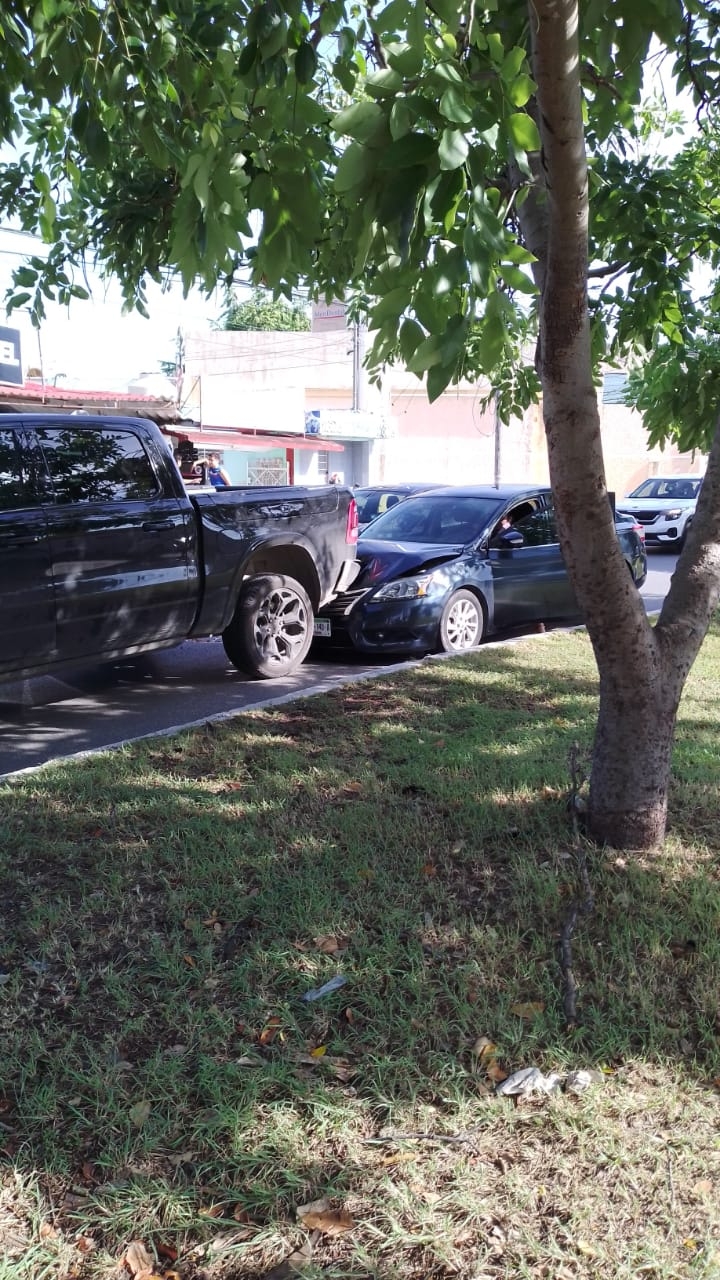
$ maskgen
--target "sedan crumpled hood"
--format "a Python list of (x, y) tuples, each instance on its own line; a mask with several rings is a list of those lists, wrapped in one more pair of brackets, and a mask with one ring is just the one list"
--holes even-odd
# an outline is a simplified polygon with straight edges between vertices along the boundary
[(463, 550), (463, 545), (387, 542), (362, 537), (358, 544), (357, 557), (361, 564), (361, 569), (353, 587), (372, 587), (413, 573), (431, 569), (437, 565), (455, 560)]

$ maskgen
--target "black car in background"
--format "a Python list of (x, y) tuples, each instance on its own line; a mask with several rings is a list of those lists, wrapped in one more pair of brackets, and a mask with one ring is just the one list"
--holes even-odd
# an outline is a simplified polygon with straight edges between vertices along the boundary
[(401, 482), (396, 484), (390, 483), (383, 485), (357, 487), (352, 491), (358, 506), (359, 531), (363, 531), (371, 521), (408, 497), (441, 486), (437, 483)]
[[(536, 622), (577, 623), (583, 620), (560, 552), (550, 488), (503, 486), (442, 487), (409, 498), (378, 517), (358, 541), (359, 574), (351, 588), (317, 613), (314, 635), (324, 642), (370, 652), (418, 654), (434, 651), (459, 652), (477, 646), (484, 636), (495, 631)], [(634, 521), (618, 513), (615, 527), (631, 575), (638, 588), (645, 582), (647, 562), (643, 538)]]

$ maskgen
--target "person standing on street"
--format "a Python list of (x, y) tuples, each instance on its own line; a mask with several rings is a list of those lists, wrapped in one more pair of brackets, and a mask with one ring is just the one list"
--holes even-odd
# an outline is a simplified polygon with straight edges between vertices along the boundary
[(207, 479), (212, 486), (218, 488), (230, 486), (231, 482), (227, 473), (221, 465), (218, 453), (209, 453), (208, 458)]

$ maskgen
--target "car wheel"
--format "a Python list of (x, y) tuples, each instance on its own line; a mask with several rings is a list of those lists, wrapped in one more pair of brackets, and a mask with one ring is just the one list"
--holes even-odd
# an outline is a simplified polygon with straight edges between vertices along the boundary
[(248, 582), (243, 588), (232, 620), (222, 635), (225, 652), (235, 666), (257, 678), (269, 679), (289, 675), (301, 665), (308, 653), (313, 638), (313, 610), (308, 594), (299, 582), (285, 575), (259, 575)]
[(686, 523), (686, 524), (682, 534), (673, 544), (673, 549), (680, 553), (684, 547), (689, 529), (692, 523), (690, 518)]
[(449, 599), (444, 608), (440, 624), (440, 645), (443, 651), (449, 653), (461, 652), (476, 647), (482, 639), (484, 628), (484, 617), (482, 605), (476, 596), (468, 590), (457, 590)]

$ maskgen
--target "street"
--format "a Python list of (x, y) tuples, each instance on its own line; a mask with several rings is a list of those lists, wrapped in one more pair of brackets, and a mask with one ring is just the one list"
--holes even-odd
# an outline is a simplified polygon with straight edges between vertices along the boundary
[[(168, 731), (304, 693), (324, 691), (360, 677), (399, 668), (406, 664), (379, 659), (369, 662), (360, 656), (318, 658), (313, 654), (295, 675), (285, 680), (256, 681), (245, 678), (229, 664), (219, 639), (189, 641), (176, 649), (159, 651), (109, 664), (86, 666), (58, 676), (48, 676), (0, 686), (0, 777), (50, 761), (124, 742), (135, 738)], [(652, 552), (649, 556), (649, 573), (642, 595), (649, 612), (660, 608), (676, 563), (676, 556)]]

